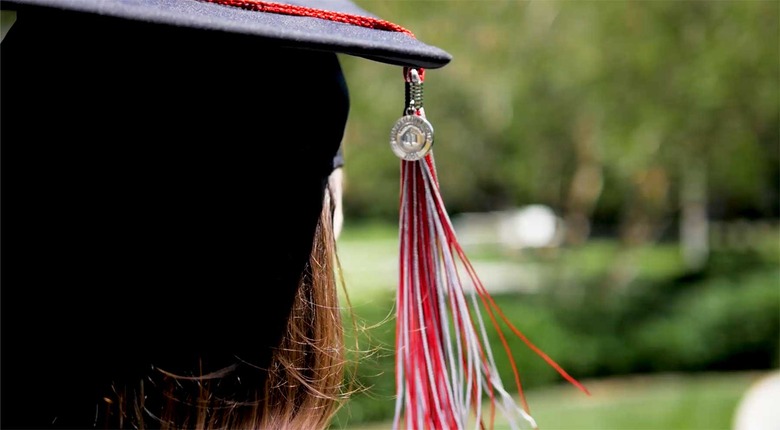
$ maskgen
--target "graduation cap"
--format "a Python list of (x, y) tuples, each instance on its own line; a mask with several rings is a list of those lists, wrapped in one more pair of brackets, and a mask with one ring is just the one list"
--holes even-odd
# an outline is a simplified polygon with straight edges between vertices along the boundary
[[(266, 368), (284, 332), (297, 288), (307, 265), (329, 175), (340, 162), (339, 149), (349, 108), (347, 87), (335, 53), (342, 53), (403, 67), (407, 93), (402, 117), (391, 128), (391, 148), (401, 159), (401, 269), (398, 295), (397, 426), (408, 428), (463, 428), (472, 409), (481, 421), (480, 399), (487, 394), (513, 419), (534, 423), (502, 386), (482, 329), (484, 323), (470, 308), (480, 298), (496, 324), (499, 314), (459, 246), (439, 193), (432, 153), (433, 133), (422, 105), (423, 70), (442, 67), (452, 59), (445, 51), (417, 40), (409, 30), (375, 16), (346, 0), (300, 0), (269, 3), (255, 0), (4, 0), (2, 46), (2, 84), (3, 360), (2, 424), (7, 427), (100, 426), (94, 404), (104, 380), (146, 378), (150, 364), (175, 374), (207, 373), (252, 361), (251, 369)], [(240, 391), (240, 381), (222, 388)]]

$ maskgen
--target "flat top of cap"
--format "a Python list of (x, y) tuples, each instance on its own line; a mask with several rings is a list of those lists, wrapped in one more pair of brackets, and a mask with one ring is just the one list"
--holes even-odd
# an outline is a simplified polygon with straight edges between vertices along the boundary
[[(444, 66), (451, 60), (451, 56), (441, 49), (424, 43), (406, 33), (364, 27), (320, 18), (297, 16), (250, 10), (198, 0), (3, 0), (2, 7), (8, 9), (38, 6), (83, 12), (128, 19), (170, 25), (247, 34), (272, 40), (281, 46), (314, 49), (354, 55), (385, 63), (413, 67), (436, 68)], [(272, 3), (292, 5), (365, 17), (378, 18), (348, 0), (280, 0)]]

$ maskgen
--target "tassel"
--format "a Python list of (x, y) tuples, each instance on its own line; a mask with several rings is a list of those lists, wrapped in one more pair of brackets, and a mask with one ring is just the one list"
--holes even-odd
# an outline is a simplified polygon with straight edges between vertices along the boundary
[[(427, 122), (422, 104), (423, 72), (416, 69), (404, 69), (407, 93), (405, 115), (397, 121), (391, 132), (391, 148), (401, 158), (400, 233), (400, 258), (396, 313), (396, 401), (393, 429), (464, 429), (473, 417), (475, 428), (494, 428), (496, 408), (502, 412), (511, 429), (537, 427), (524, 396), (518, 371), (499, 320), (566, 379), (587, 394), (586, 389), (532, 343), (510, 322), (487, 292), (458, 242), (441, 196), (431, 147), (433, 143), (433, 127)], [(501, 382), (490, 346), (481, 307), (497, 331), (512, 368), (522, 407), (518, 406)], [(489, 401), (489, 410), (483, 410), (482, 404), (486, 397)]]

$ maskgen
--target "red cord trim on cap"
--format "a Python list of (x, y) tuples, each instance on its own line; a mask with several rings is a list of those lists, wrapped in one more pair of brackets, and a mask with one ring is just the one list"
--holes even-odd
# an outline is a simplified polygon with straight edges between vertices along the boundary
[(257, 0), (202, 0), (202, 1), (254, 11), (284, 15), (316, 18), (336, 22), (373, 29), (403, 33), (411, 37), (415, 38), (414, 34), (409, 30), (401, 26), (391, 22), (375, 18), (324, 10), (302, 6), (276, 3)]
[[(253, 11), (292, 16), (317, 18), (319, 19), (372, 29), (402, 33), (416, 39), (415, 35), (409, 30), (397, 24), (381, 19), (319, 9), (302, 6), (269, 2), (258, 0), (200, 0), (206, 2)], [(425, 75), (425, 69), (421, 68), (417, 68), (422, 82)], [(409, 68), (404, 68), (403, 72), (406, 80), (409, 80), (408, 74)]]

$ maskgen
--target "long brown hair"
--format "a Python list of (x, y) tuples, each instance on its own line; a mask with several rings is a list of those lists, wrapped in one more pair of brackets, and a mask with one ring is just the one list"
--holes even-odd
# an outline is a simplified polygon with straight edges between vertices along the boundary
[[(325, 203), (318, 222), (309, 261), (301, 278), (282, 342), (274, 351), (269, 369), (263, 385), (250, 388), (247, 398), (222, 398), (213, 393), (221, 380), (232, 375), (233, 366), (198, 377), (188, 377), (172, 374), (159, 369), (133, 387), (112, 387), (112, 393), (104, 398), (105, 427), (204, 428), (223, 428), (291, 430), (303, 429), (312, 430), (325, 428), (346, 397), (343, 380), (345, 360), (342, 319), (338, 298), (336, 271), (338, 263), (336, 256), (332, 217), (332, 200), (327, 189)], [(150, 407), (149, 397), (158, 396), (162, 399), (161, 406)]]
[(268, 379), (264, 390), (263, 413), (257, 422), (259, 429), (320, 429), (325, 427), (338, 408), (342, 387), (345, 351), (343, 337), (343, 328), (338, 298), (335, 274), (335, 239), (333, 233), (332, 208), (330, 195), (326, 193), (326, 201), (317, 226), (309, 264), (301, 280), (287, 327), (287, 333), (273, 357)]

